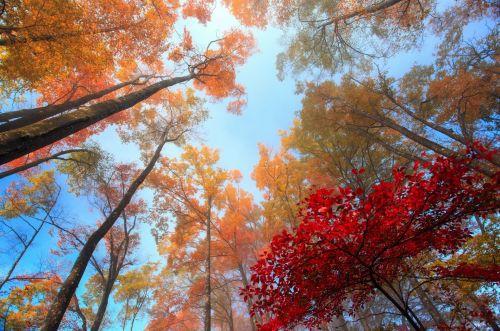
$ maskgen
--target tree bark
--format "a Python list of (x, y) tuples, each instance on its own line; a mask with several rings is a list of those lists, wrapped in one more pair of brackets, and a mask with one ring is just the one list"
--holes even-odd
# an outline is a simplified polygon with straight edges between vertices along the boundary
[(164, 134), (155, 152), (146, 166), (140, 174), (131, 184), (119, 203), (97, 230), (92, 233), (80, 252), (68, 276), (62, 285), (56, 297), (49, 307), (48, 312), (41, 330), (46, 331), (57, 330), (73, 295), (77, 288), (85, 270), (99, 241), (104, 237), (114, 224), (128, 204), (139, 187), (153, 169), (160, 156), (162, 148), (169, 140)]
[[(367, 118), (372, 120), (380, 124), (388, 127), (398, 132), (402, 135), (420, 145), (436, 153), (445, 157), (451, 157), (456, 156), (456, 153), (452, 150), (443, 146), (420, 135), (397, 123), (391, 119), (377, 114), (372, 114), (350, 107), (353, 114)], [(472, 162), (471, 165), (477, 168), (478, 171), (485, 175), (489, 177), (493, 177), (495, 173), (492, 169), (479, 162)]]
[(69, 110), (79, 107), (93, 100), (100, 98), (120, 89), (127, 86), (135, 84), (141, 77), (136, 78), (136, 79), (121, 83), (94, 93), (91, 93), (80, 98), (60, 104), (52, 105), (28, 109), (24, 109), (0, 114), (0, 122), (5, 122), (0, 125), (0, 133), (5, 132), (23, 127), (62, 113)]
[(206, 243), (207, 247), (206, 268), (206, 295), (205, 312), (204, 331), (211, 331), (211, 219), (210, 215), (211, 213), (210, 209), (207, 216), (206, 225)]
[(439, 312), (434, 304), (431, 299), (414, 278), (410, 278), (410, 284), (415, 290), (424, 308), (428, 312), (435, 324), (435, 326), (448, 326), (448, 324), (445, 320), (441, 313)]
[(96, 316), (91, 327), (91, 331), (98, 331), (101, 325), (104, 318), (107, 307), (109, 301), (109, 297), (112, 291), (113, 285), (116, 278), (110, 275), (109, 274), (104, 291), (102, 295), (101, 299)]
[[(114, 32), (127, 29), (129, 27), (133, 24), (127, 24), (129, 25), (119, 26), (113, 27), (100, 29), (96, 31), (88, 31), (66, 32), (60, 33), (58, 34), (33, 36), (25, 37), (20, 37), (9, 34), (7, 38), (0, 39), (0, 46), (13, 46), (17, 44), (24, 44), (30, 42), (52, 42), (61, 39), (71, 38), (76, 37), (88, 35), (96, 35), (98, 34)], [(11, 28), (12, 31), (16, 28)], [(2, 29), (5, 31), (7, 29)]]
[(158, 82), (146, 87), (142, 89), (114, 99), (105, 101), (89, 106), (80, 108), (74, 111), (62, 115), (55, 118), (50, 118), (39, 122), (32, 125), (0, 134), (0, 165), (4, 164), (38, 149), (49, 145), (70, 135), (88, 127), (108, 117), (131, 107), (148, 98), (163, 89), (193, 79), (195, 74), (186, 75)]
[(92, 151), (85, 149), (71, 149), (56, 153), (47, 157), (43, 158), (30, 162), (18, 167), (10, 169), (4, 172), (0, 173), (0, 179), (4, 178), (17, 173), (27, 170), (40, 164), (52, 160), (59, 160), (76, 161), (73, 159), (66, 159), (59, 157), (66, 154), (75, 153), (81, 153), (85, 152), (88, 153), (92, 153)]
[[(248, 298), (248, 301), (246, 302), (248, 313), (250, 317), (251, 327), (252, 331), (256, 331), (257, 329), (257, 323), (260, 322), (255, 314), (253, 317), (251, 314), (251, 308), (253, 304), (253, 302), (252, 298)], [(248, 279), (244, 268), (242, 264), (240, 262), (238, 265), (238, 269), (240, 273), (242, 280), (243, 287), (246, 288), (248, 285)]]
[(345, 21), (354, 17), (368, 14), (372, 14), (381, 10), (389, 8), (404, 0), (388, 0), (386, 1), (382, 1), (370, 6), (366, 7), (360, 9), (347, 14), (332, 18), (319, 26), (324, 27), (341, 21)]

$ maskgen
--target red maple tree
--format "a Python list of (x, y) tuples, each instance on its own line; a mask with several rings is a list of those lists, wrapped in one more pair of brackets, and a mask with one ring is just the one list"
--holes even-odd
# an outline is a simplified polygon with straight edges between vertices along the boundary
[[(367, 302), (377, 293), (387, 298), (414, 329), (421, 330), (425, 327), (405, 299), (394, 286), (395, 281), (411, 266), (411, 259), (425, 252), (432, 252), (443, 256), (457, 251), (472, 232), (467, 226), (470, 215), (487, 215), (499, 211), (498, 194), (499, 172), (492, 178), (486, 178), (471, 168), (471, 162), (480, 158), (491, 157), (492, 153), (478, 153), (476, 148), (463, 158), (436, 158), (433, 163), (415, 164), (413, 169), (398, 167), (393, 169), (393, 181), (376, 183), (369, 192), (342, 187), (335, 189), (320, 189), (306, 199), (300, 215), (301, 223), (292, 234), (285, 231), (273, 238), (268, 251), (264, 252), (254, 267), (250, 285), (243, 292), (244, 300), (252, 298), (254, 314), (271, 317), (260, 329), (265, 330), (290, 329), (297, 325), (313, 327), (342, 314), (345, 309), (352, 312)], [(500, 281), (498, 266), (482, 267), (481, 272), (469, 266), (456, 271), (444, 270), (434, 270), (437, 276), (452, 277), (460, 272), (460, 277), (483, 277), (488, 281)]]

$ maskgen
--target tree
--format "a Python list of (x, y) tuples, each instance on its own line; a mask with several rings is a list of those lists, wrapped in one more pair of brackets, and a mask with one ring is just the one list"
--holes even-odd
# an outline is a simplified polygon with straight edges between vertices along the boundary
[(146, 263), (138, 269), (129, 271), (128, 272), (118, 276), (118, 282), (114, 297), (116, 303), (125, 303), (120, 312), (122, 319), (122, 329), (125, 330), (125, 326), (130, 322), (130, 330), (134, 330), (134, 322), (148, 307), (151, 302), (153, 290), (157, 281), (155, 273), (157, 267), (154, 265)]
[(10, 243), (8, 251), (4, 252), (5, 256), (5, 261), (9, 261), (14, 257), (10, 266), (6, 270), (6, 274), (1, 276), (0, 286), (0, 290), (9, 282), (15, 279), (14, 276), (17, 268), (21, 260), (32, 246), (34, 242), (47, 224), (49, 225), (57, 223), (54, 210), (59, 197), (60, 189), (59, 185), (55, 181), (54, 172), (49, 170), (44, 172), (31, 174), (26, 180), (11, 184), (4, 196), (0, 201), (0, 225), (1, 233), (7, 236)]
[[(87, 321), (91, 321), (91, 330), (98, 330), (104, 319), (110, 297), (119, 274), (135, 263), (132, 254), (140, 243), (136, 231), (137, 220), (145, 210), (145, 202), (139, 199), (133, 199), (122, 212), (119, 218), (120, 223), (114, 225), (104, 237), (104, 255), (100, 258), (94, 254), (89, 261), (96, 272), (91, 278), (87, 293)], [(132, 177), (138, 170), (130, 164), (117, 164), (110, 161), (110, 157), (100, 156), (106, 161), (101, 161), (99, 165), (91, 168), (86, 174), (85, 179), (81, 178), (79, 173), (74, 173), (74, 167), (62, 169), (72, 177), (69, 181), (74, 191), (80, 185), (78, 193), (89, 197), (92, 206), (98, 211), (103, 219), (108, 218), (110, 213), (122, 198), (126, 188)], [(59, 231), (60, 238), (58, 244), (64, 254), (81, 250), (92, 233), (92, 227), (79, 226), (69, 231)], [(97, 306), (97, 311), (92, 308), (94, 301)]]
[[(49, 310), (44, 323), (43, 330), (51, 330), (57, 328), (60, 323), (69, 304), (97, 245), (105, 236), (125, 210), (140, 186), (153, 169), (156, 163), (159, 160), (163, 146), (169, 142), (181, 142), (183, 136), (202, 120), (195, 111), (191, 112), (184, 112), (185, 108), (173, 106), (168, 113), (161, 117), (153, 117), (146, 119), (145, 123), (152, 125), (149, 137), (149, 141), (158, 143), (151, 155), (151, 150), (145, 150), (146, 162), (145, 168), (136, 175), (134, 179), (130, 176), (130, 182), (128, 187), (122, 186), (122, 197), (117, 200), (115, 205), (111, 205), (109, 209), (109, 214), (98, 228), (89, 236), (78, 255), (68, 276), (63, 283), (56, 297)], [(151, 143), (145, 146), (151, 146)]]
[(258, 189), (264, 192), (264, 196), (265, 200), (262, 204), (263, 210), (263, 215), (266, 219), (266, 225), (271, 228), (264, 230), (269, 239), (278, 231), (284, 228), (291, 229), (297, 225), (296, 220), (298, 209), (297, 203), (307, 196), (309, 186), (320, 181), (315, 175), (313, 168), (308, 164), (298, 159), (291, 153), (285, 150), (273, 155), (264, 145), (260, 145), (259, 150), (260, 158), (252, 173), (252, 177), (255, 181)]
[[(370, 192), (365, 193), (360, 189), (354, 191), (347, 187), (340, 187), (336, 189), (320, 189), (306, 200), (302, 216), (302, 222), (293, 234), (285, 231), (273, 238), (269, 251), (264, 253), (253, 269), (251, 285), (244, 291), (246, 300), (251, 296), (254, 300), (254, 313), (271, 313), (273, 318), (265, 324), (264, 329), (290, 328), (298, 324), (313, 326), (342, 313), (342, 305), (348, 295), (352, 298), (349, 310), (353, 311), (368, 301), (375, 292), (381, 293), (409, 323), (416, 330), (425, 329), (422, 323), (405, 298), (409, 293), (403, 294), (394, 284), (416, 261), (421, 253), (431, 251), (444, 255), (458, 251), (471, 233), (467, 226), (467, 219), (475, 214), (486, 215), (498, 212), (498, 205), (495, 198), (497, 192), (498, 176), (487, 181), (475, 171), (470, 170), (470, 164), (476, 156), (472, 151), (466, 159), (459, 159), (438, 157), (434, 162), (415, 166), (412, 172), (406, 173), (407, 169), (395, 167), (393, 181), (375, 184)], [(469, 273), (469, 279), (498, 280), (498, 271), (496, 265), (489, 265), (484, 269), (487, 276)], [(454, 277), (448, 273), (436, 271), (435, 277)]]
[(48, 1), (14, 0), (5, 6), (2, 18), (0, 44), (4, 53), (0, 67), (1, 82), (8, 86), (16, 83), (27, 89), (43, 88), (43, 82), (54, 79), (68, 82), (79, 76), (93, 76), (94, 83), (99, 75), (104, 83), (112, 77), (115, 64), (135, 67), (141, 63), (158, 67), (160, 55), (168, 45), (167, 41), (172, 32), (172, 26), (178, 18), (175, 12), (179, 7), (179, 3), (172, 1), (159, 1), (144, 3), (137, 1), (68, 1), (52, 0)]
[[(346, 75), (340, 84), (329, 81), (318, 84), (309, 84), (306, 91), (305, 108), (302, 116), (314, 116), (317, 120), (332, 123), (332, 129), (341, 130), (351, 137), (361, 139), (370, 139), (397, 156), (411, 160), (423, 160), (420, 155), (422, 150), (448, 157), (455, 155), (458, 149), (473, 145), (473, 141), (478, 140), (487, 146), (492, 143), (487, 134), (479, 131), (492, 110), (491, 103), (493, 96), (491, 84), (478, 77), (470, 80), (477, 82), (481, 81), (486, 84), (479, 89), (467, 84), (462, 88), (453, 85), (454, 91), (450, 91), (444, 96), (442, 87), (435, 91), (441, 76), (433, 76), (431, 68), (416, 67), (399, 82), (400, 90), (396, 92), (391, 86), (391, 80), (382, 76), (376, 80), (371, 78), (361, 81)], [(497, 155), (489, 160), (477, 160), (480, 171), (492, 177), (498, 165)], [(463, 127), (458, 133), (454, 126)], [(455, 94), (458, 104), (453, 101)], [(462, 82), (467, 78), (462, 77)], [(419, 148), (415, 148), (415, 143)]]
[(295, 74), (307, 71), (315, 73), (315, 68), (331, 73), (338, 73), (344, 71), (367, 70), (373, 63), (401, 52), (416, 48), (422, 43), (423, 36), (429, 32), (444, 40), (447, 46), (441, 48), (441, 54), (449, 53), (462, 39), (465, 26), (472, 22), (485, 22), (489, 19), (494, 19), (498, 16), (496, 4), (489, 0), (471, 1), (463, 0), (450, 3), (433, 0), (328, 1), (322, 0), (307, 1), (297, 0), (275, 0), (257, 1), (225, 0), (224, 2), (233, 14), (243, 25), (263, 27), (273, 23), (287, 32), (287, 41), (286, 50), (278, 55), (277, 66), (280, 78), (290, 68)]
[[(7, 297), (0, 299), (0, 320), (2, 324), (2, 328), (6, 330), (15, 330), (41, 328), (43, 321), (43, 317), (47, 310), (49, 304), (54, 297), (61, 282), (61, 278), (56, 275), (47, 275), (44, 277), (29, 279), (27, 284), (18, 287), (14, 287), (9, 293)], [(69, 309), (72, 314), (67, 314), (62, 322), (63, 327), (77, 329), (78, 321), (81, 317), (81, 312), (78, 306), (78, 300), (74, 298)]]
[[(206, 92), (210, 96), (217, 99), (232, 97), (237, 99), (229, 103), (228, 109), (233, 112), (239, 112), (244, 104), (243, 98), (244, 90), (242, 86), (236, 83), (235, 67), (243, 64), (253, 48), (253, 40), (250, 35), (234, 30), (229, 32), (222, 38), (209, 44), (209, 48), (199, 53), (185, 41), (183, 53), (179, 53), (177, 49), (173, 51), (174, 63), (184, 60), (189, 63), (187, 75), (172, 77), (161, 75), (154, 75), (157, 81), (146, 86), (137, 83), (137, 78), (130, 83), (120, 84), (62, 104), (43, 107), (43, 116), (38, 116), (38, 110), (27, 109), (16, 112), (15, 117), (6, 119), (24, 123), (21, 127), (0, 133), (0, 163), (4, 164), (22, 156), (57, 142), (88, 127), (134, 106), (150, 98), (159, 92), (175, 85), (194, 80), (195, 87)], [(101, 97), (124, 86), (129, 85), (139, 87), (123, 94), (103, 101), (98, 101)], [(93, 127), (97, 132), (105, 127), (106, 121), (99, 126)], [(83, 140), (94, 132), (87, 130)], [(211, 45), (217, 45), (218, 49), (210, 49)]]
[[(225, 188), (223, 204), (223, 215), (214, 223), (215, 233), (214, 249), (219, 257), (215, 260), (214, 268), (219, 275), (216, 279), (220, 283), (220, 291), (216, 292), (216, 303), (219, 307), (216, 313), (221, 321), (227, 323), (230, 330), (234, 330), (236, 313), (239, 309), (233, 309), (237, 287), (246, 287), (248, 283), (249, 266), (254, 263), (258, 252), (267, 239), (262, 230), (261, 210), (254, 202), (251, 194), (229, 183)], [(252, 330), (256, 330), (258, 319), (250, 315), (250, 325)], [(251, 305), (247, 304), (248, 315), (250, 312)]]
[[(199, 268), (199, 262), (204, 261), (203, 271), (205, 279), (203, 283), (205, 291), (204, 330), (210, 330), (212, 325), (212, 280), (213, 276), (212, 261), (213, 257), (212, 246), (212, 229), (217, 220), (218, 213), (226, 183), (236, 180), (240, 175), (236, 172), (227, 171), (216, 166), (219, 157), (218, 152), (205, 146), (198, 149), (192, 146), (187, 146), (184, 151), (179, 161), (164, 159), (162, 168), (151, 177), (151, 184), (159, 191), (156, 197), (157, 203), (165, 211), (169, 212), (175, 216), (177, 220), (176, 228), (170, 239), (172, 243), (169, 252), (169, 263), (182, 263), (186, 260), (191, 263), (191, 268)], [(159, 220), (164, 222), (164, 218)]]

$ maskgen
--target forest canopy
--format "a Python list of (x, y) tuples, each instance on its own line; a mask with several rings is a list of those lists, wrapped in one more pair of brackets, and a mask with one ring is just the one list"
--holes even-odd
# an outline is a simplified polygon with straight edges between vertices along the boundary
[(499, 166), (499, 2), (485, 0), (0, 0), (0, 330), (206, 330), (232, 331), (283, 330), (499, 330)]

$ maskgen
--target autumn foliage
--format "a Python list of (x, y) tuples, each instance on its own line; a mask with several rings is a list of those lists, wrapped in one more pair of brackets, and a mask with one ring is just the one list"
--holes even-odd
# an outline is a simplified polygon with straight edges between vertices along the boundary
[[(411, 260), (423, 252), (435, 251), (443, 256), (457, 251), (472, 234), (468, 226), (468, 218), (476, 214), (484, 216), (498, 211), (498, 175), (487, 181), (468, 167), (473, 153), (466, 158), (455, 159), (438, 157), (433, 163), (415, 164), (414, 169), (394, 168), (393, 181), (377, 183), (369, 192), (342, 187), (335, 189), (320, 189), (306, 199), (301, 215), (301, 223), (293, 233), (285, 231), (274, 237), (268, 249), (253, 268), (252, 283), (244, 292), (246, 299), (254, 298), (253, 313), (258, 314), (270, 314), (271, 318), (261, 329), (270, 330), (287, 329), (298, 324), (316, 326), (343, 312), (345, 302), (348, 297), (352, 300), (347, 310), (351, 313), (368, 302), (375, 292), (380, 291), (418, 328), (424, 327), (397, 300), (388, 288), (409, 264)], [(477, 277), (492, 281), (499, 281), (498, 266), (485, 270), (467, 266), (461, 266), (452, 271), (436, 270), (439, 277)]]

